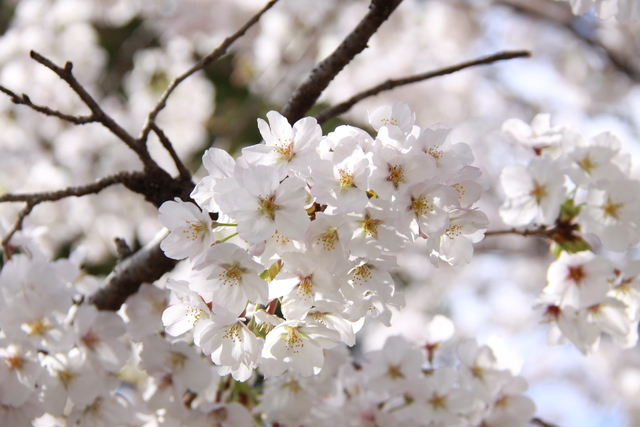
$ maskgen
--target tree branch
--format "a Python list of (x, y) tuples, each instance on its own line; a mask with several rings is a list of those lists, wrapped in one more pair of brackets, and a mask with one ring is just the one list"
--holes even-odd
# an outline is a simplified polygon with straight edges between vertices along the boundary
[(180, 175), (180, 177), (186, 180), (191, 180), (191, 174), (179, 157), (176, 152), (172, 144), (166, 135), (155, 123), (151, 123), (151, 128), (158, 137), (160, 141), (163, 146), (168, 152), (172, 158)]
[(544, 228), (519, 230), (515, 228), (504, 230), (498, 230), (488, 231), (484, 233), (485, 237), (489, 236), (493, 236), (509, 234), (515, 234), (523, 236), (530, 236), (534, 235), (538, 236), (549, 237), (556, 229), (548, 229)]
[(316, 116), (318, 123), (323, 123), (329, 119), (344, 113), (351, 109), (355, 104), (368, 97), (374, 96), (384, 91), (392, 90), (397, 87), (423, 81), (428, 79), (453, 73), (474, 66), (491, 64), (498, 61), (531, 56), (530, 52), (522, 50), (520, 51), (506, 51), (495, 54), (434, 71), (419, 74), (399, 79), (390, 79), (381, 84), (359, 93), (348, 99), (348, 100), (324, 110)]
[(343, 41), (332, 54), (317, 65), (310, 73), (302, 84), (294, 91), (281, 112), (292, 124), (301, 118), (314, 105), (321, 94), (333, 79), (354, 57), (365, 49), (370, 38), (389, 17), (402, 0), (372, 0), (368, 12), (356, 27)]
[(156, 166), (154, 161), (151, 158), (145, 146), (141, 144), (104, 111), (82, 85), (76, 79), (72, 73), (73, 64), (70, 62), (66, 62), (64, 68), (58, 66), (48, 59), (34, 51), (30, 51), (30, 56), (36, 61), (51, 70), (67, 83), (90, 110), (92, 114), (92, 121), (99, 122), (116, 136), (135, 152), (146, 167), (151, 167)]
[(160, 246), (160, 242), (167, 234), (160, 234), (156, 239), (135, 253), (123, 259), (106, 279), (106, 285), (101, 288), (88, 298), (100, 310), (118, 310), (128, 297), (137, 292), (142, 283), (150, 283), (162, 277), (162, 275), (172, 270), (178, 261), (166, 257)]
[(51, 201), (55, 201), (69, 197), (79, 197), (90, 194), (96, 194), (102, 190), (112, 185), (125, 182), (135, 176), (136, 172), (122, 172), (102, 178), (92, 183), (84, 185), (66, 188), (61, 190), (35, 193), (13, 194), (6, 194), (0, 197), (0, 203), (9, 202), (25, 202), (33, 204), (34, 206), (42, 202)]
[(79, 116), (69, 115), (45, 106), (42, 106), (32, 103), (29, 97), (25, 94), (17, 95), (12, 91), (0, 85), (0, 91), (8, 95), (14, 104), (18, 104), (25, 105), (38, 112), (45, 115), (56, 117), (62, 120), (67, 121), (79, 125), (95, 122), (96, 120), (93, 115), (85, 116)]
[(19, 212), (18, 217), (16, 221), (11, 229), (1, 242), (5, 259), (10, 259), (12, 251), (9, 243), (14, 234), (22, 228), (24, 220), (30, 213), (34, 207), (40, 203), (50, 201), (55, 201), (69, 197), (79, 197), (90, 194), (96, 194), (105, 188), (115, 184), (123, 183), (135, 174), (130, 172), (120, 172), (120, 173), (103, 178), (93, 183), (85, 185), (73, 187), (69, 187), (62, 190), (36, 193), (14, 194), (7, 194), (0, 197), (0, 203), (22, 202), (26, 202), (26, 206)]
[(160, 99), (154, 108), (148, 115), (147, 120), (138, 139), (141, 143), (145, 144), (152, 127), (152, 125), (160, 112), (165, 108), (167, 100), (174, 90), (185, 80), (193, 74), (200, 70), (204, 69), (207, 65), (226, 54), (229, 48), (234, 42), (245, 34), (251, 27), (257, 23), (264, 13), (280, 0), (271, 0), (268, 4), (256, 14), (235, 33), (224, 40), (223, 43), (210, 53), (202, 58), (187, 71), (173, 80), (165, 90)]
[(640, 81), (640, 70), (633, 66), (632, 61), (616, 52), (610, 48), (600, 40), (587, 34), (580, 28), (584, 26), (584, 18), (574, 16), (571, 12), (569, 5), (546, 1), (542, 3), (530, 0), (494, 0), (495, 3), (505, 5), (524, 15), (550, 22), (562, 27), (574, 34), (580, 40), (602, 53), (613, 66), (633, 80)]

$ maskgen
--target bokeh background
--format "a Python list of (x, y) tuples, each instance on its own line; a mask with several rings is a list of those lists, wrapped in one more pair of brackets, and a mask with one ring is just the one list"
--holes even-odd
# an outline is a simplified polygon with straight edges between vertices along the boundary
[[(567, 3), (548, 0), (405, 0), (360, 54), (332, 83), (310, 115), (385, 80), (433, 70), (505, 50), (527, 49), (533, 57), (478, 67), (386, 92), (357, 104), (350, 112), (323, 125), (325, 133), (344, 123), (367, 127), (367, 112), (381, 105), (405, 100), (417, 113), (417, 124), (424, 127), (439, 121), (455, 127), (454, 140), (471, 144), (487, 190), (480, 205), (491, 221), (490, 230), (505, 229), (496, 211), (502, 200), (497, 178), (504, 165), (527, 161), (529, 153), (500, 131), (503, 121), (516, 117), (528, 122), (539, 112), (551, 113), (552, 123), (573, 127), (587, 138), (610, 130), (623, 141), (623, 150), (633, 154), (633, 175), (639, 179), (640, 131), (640, 25), (587, 15), (574, 17)], [(640, 350), (619, 350), (605, 340), (597, 353), (586, 356), (571, 346), (547, 346), (547, 325), (539, 324), (539, 315), (532, 307), (545, 282), (546, 268), (553, 259), (545, 242), (534, 237), (494, 236), (480, 243), (470, 266), (434, 268), (427, 260), (424, 244), (411, 247), (400, 258), (395, 282), (406, 294), (407, 306), (390, 329), (370, 323), (360, 334), (357, 352), (381, 346), (386, 336), (401, 333), (419, 344), (426, 325), (436, 313), (448, 316), (456, 326), (454, 343), (469, 337), (491, 344), (504, 366), (526, 376), (541, 419), (562, 426), (640, 426)], [(72, 60), (75, 75), (121, 125), (135, 135), (168, 83), (219, 44), (264, 5), (264, 0), (0, 0), (0, 84), (18, 93), (27, 93), (33, 102), (78, 115), (87, 112), (65, 83), (28, 57), (32, 49), (60, 64)], [(260, 142), (255, 120), (271, 109), (279, 110), (316, 62), (328, 55), (360, 20), (369, 5), (367, 0), (281, 0), (226, 56), (181, 85), (157, 120), (197, 178), (202, 175), (201, 154), (212, 145), (237, 154), (242, 147)], [(0, 193), (55, 190), (142, 166), (135, 155), (99, 125), (73, 126), (12, 104), (6, 95), (0, 98)], [(116, 262), (114, 237), (124, 238), (135, 248), (149, 242), (161, 228), (155, 208), (123, 188), (107, 188), (101, 194), (39, 205), (25, 222), (25, 229), (37, 237), (51, 258), (70, 256), (81, 259), (88, 274), (107, 274)], [(21, 206), (3, 203), (0, 207), (0, 228), (10, 229)], [(152, 134), (152, 153), (161, 164), (175, 174), (174, 166)], [(606, 254), (621, 262), (639, 257), (633, 249), (627, 255)]]

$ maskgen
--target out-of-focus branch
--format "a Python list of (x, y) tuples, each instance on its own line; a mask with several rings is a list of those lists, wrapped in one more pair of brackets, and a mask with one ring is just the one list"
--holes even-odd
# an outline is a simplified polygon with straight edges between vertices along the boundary
[(321, 94), (338, 73), (358, 54), (366, 48), (369, 39), (388, 18), (402, 0), (372, 0), (368, 12), (356, 27), (343, 41), (330, 56), (326, 58), (315, 67), (300, 86), (294, 91), (281, 112), (292, 124), (301, 118), (314, 105)]
[(96, 194), (102, 190), (112, 185), (125, 182), (141, 172), (119, 172), (119, 173), (102, 178), (92, 183), (79, 186), (70, 187), (60, 190), (34, 193), (14, 194), (7, 194), (0, 196), (0, 203), (13, 202), (27, 202), (36, 205), (42, 202), (55, 201), (69, 197), (79, 197), (91, 194)]
[(585, 26), (579, 24), (585, 19), (573, 15), (568, 5), (551, 1), (515, 0), (494, 0), (494, 3), (509, 6), (518, 12), (531, 17), (553, 23), (565, 28), (572, 33), (578, 38), (596, 50), (602, 53), (613, 66), (633, 80), (640, 81), (640, 71), (630, 63), (632, 62), (613, 50), (600, 40), (588, 34), (582, 28)]
[(185, 180), (190, 180), (192, 176), (190, 172), (186, 167), (179, 157), (168, 137), (166, 135), (155, 123), (151, 123), (151, 128), (158, 137), (161, 143), (170, 155), (175, 164), (177, 168), (181, 178)]
[(51, 116), (79, 125), (95, 122), (96, 120), (93, 115), (85, 116), (69, 115), (45, 106), (42, 106), (32, 103), (28, 95), (24, 94), (18, 95), (12, 91), (0, 85), (0, 92), (4, 93), (10, 97), (11, 102), (27, 106), (36, 111), (47, 116)]
[(72, 72), (73, 64), (70, 62), (66, 62), (64, 67), (60, 67), (56, 65), (51, 61), (35, 51), (31, 51), (30, 56), (36, 61), (51, 70), (66, 82), (91, 111), (92, 121), (99, 122), (122, 141), (131, 149), (135, 152), (146, 167), (153, 167), (157, 165), (151, 158), (147, 150), (145, 145), (141, 144), (104, 111), (83, 86), (76, 79)]
[(545, 421), (537, 417), (536, 417), (531, 420), (531, 423), (537, 425), (541, 427), (557, 427), (556, 425)]
[(90, 194), (96, 194), (105, 188), (118, 183), (122, 184), (127, 180), (132, 178), (137, 173), (131, 172), (121, 172), (117, 174), (105, 177), (92, 183), (85, 185), (66, 188), (62, 190), (36, 193), (14, 194), (6, 194), (0, 197), (0, 203), (7, 202), (26, 202), (25, 206), (19, 213), (16, 221), (11, 229), (1, 242), (5, 259), (10, 259), (12, 251), (9, 243), (14, 234), (22, 228), (24, 220), (30, 213), (35, 206), (43, 202), (54, 201), (69, 197), (79, 197)]
[(523, 236), (530, 236), (534, 235), (538, 236), (549, 237), (554, 231), (554, 229), (548, 229), (544, 228), (519, 230), (515, 228), (504, 230), (496, 230), (488, 231), (484, 233), (485, 237), (509, 234), (515, 234)]
[(251, 27), (257, 23), (264, 13), (277, 3), (278, 0), (271, 0), (268, 4), (255, 15), (235, 33), (228, 37), (213, 51), (201, 59), (188, 70), (181, 75), (175, 78), (168, 86), (154, 108), (148, 115), (147, 120), (138, 139), (141, 143), (145, 144), (151, 130), (157, 116), (164, 108), (169, 97), (178, 86), (185, 80), (193, 74), (202, 69), (225, 54), (226, 54), (229, 48), (234, 42), (245, 34)]
[(324, 110), (316, 116), (318, 123), (323, 123), (329, 119), (337, 116), (346, 112), (357, 103), (368, 97), (374, 96), (384, 91), (392, 90), (397, 87), (423, 81), (428, 79), (453, 73), (474, 66), (490, 64), (498, 61), (531, 56), (530, 52), (524, 51), (508, 51), (502, 52), (434, 71), (419, 74), (399, 79), (390, 79), (385, 82), (355, 95), (348, 100)]

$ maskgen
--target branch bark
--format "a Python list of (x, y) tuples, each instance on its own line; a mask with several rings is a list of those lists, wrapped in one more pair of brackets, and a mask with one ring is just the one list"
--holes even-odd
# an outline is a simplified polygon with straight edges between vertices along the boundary
[(321, 94), (333, 79), (354, 57), (365, 49), (370, 38), (389, 17), (402, 0), (372, 0), (368, 12), (356, 27), (344, 40), (332, 54), (318, 64), (310, 73), (305, 80), (293, 93), (280, 113), (292, 124), (301, 118), (314, 105)]
[(150, 283), (162, 277), (162, 275), (172, 270), (178, 261), (166, 257), (160, 246), (160, 242), (166, 235), (161, 233), (156, 239), (135, 253), (125, 258), (118, 263), (112, 272), (105, 280), (106, 285), (89, 297), (89, 301), (99, 309), (117, 311), (128, 297), (137, 292), (142, 283)]
[(397, 87), (423, 81), (428, 79), (453, 73), (474, 66), (490, 64), (498, 61), (531, 56), (530, 52), (526, 51), (506, 51), (495, 54), (442, 69), (415, 75), (400, 79), (390, 79), (381, 84), (364, 91), (341, 103), (324, 110), (316, 116), (318, 123), (323, 123), (329, 119), (337, 116), (346, 112), (357, 103), (368, 97), (374, 96), (384, 91), (392, 90)]

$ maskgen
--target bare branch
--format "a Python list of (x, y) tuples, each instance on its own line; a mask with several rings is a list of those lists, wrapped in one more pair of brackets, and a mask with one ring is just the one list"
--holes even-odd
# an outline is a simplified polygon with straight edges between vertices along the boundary
[(186, 167), (177, 154), (172, 144), (168, 138), (162, 130), (156, 124), (152, 122), (151, 124), (151, 128), (158, 137), (163, 146), (169, 153), (173, 160), (180, 175), (180, 177), (186, 180), (190, 180), (192, 176), (190, 172)]
[(26, 202), (35, 206), (41, 202), (54, 201), (69, 197), (79, 197), (90, 194), (96, 194), (105, 188), (118, 183), (124, 183), (137, 174), (134, 172), (120, 172), (116, 174), (102, 178), (92, 183), (84, 185), (66, 188), (61, 190), (35, 193), (15, 194), (6, 194), (0, 197), (0, 203), (7, 202)]
[(9, 243), (14, 234), (22, 228), (24, 220), (30, 213), (35, 205), (36, 204), (28, 202), (24, 208), (19, 212), (18, 217), (12, 228), (9, 231), (7, 235), (3, 238), (1, 242), (3, 250), (4, 257), (5, 263), (11, 256), (13, 251)]
[(368, 12), (356, 27), (343, 41), (333, 53), (317, 65), (310, 73), (305, 80), (293, 93), (281, 112), (292, 124), (298, 120), (314, 105), (321, 94), (333, 79), (354, 57), (365, 49), (370, 38), (389, 17), (402, 0), (372, 0)]
[(60, 119), (79, 125), (95, 122), (96, 120), (93, 115), (87, 116), (79, 116), (69, 115), (45, 106), (42, 106), (32, 103), (29, 97), (25, 94), (17, 95), (12, 91), (0, 85), (0, 91), (8, 95), (12, 103), (25, 105), (42, 114), (59, 118)]
[(523, 51), (506, 51), (495, 54), (434, 71), (419, 74), (400, 79), (390, 79), (381, 84), (359, 93), (346, 101), (324, 110), (316, 116), (318, 123), (323, 123), (329, 119), (337, 116), (346, 112), (357, 103), (368, 97), (374, 96), (384, 91), (392, 90), (397, 87), (423, 81), (428, 79), (453, 73), (468, 68), (480, 65), (487, 65), (498, 61), (531, 56), (530, 52), (522, 50)]
[(133, 173), (127, 172), (121, 172), (117, 174), (103, 178), (93, 183), (81, 186), (69, 187), (62, 190), (47, 192), (19, 194), (7, 194), (0, 197), (0, 203), (5, 202), (26, 202), (26, 206), (19, 212), (18, 217), (16, 221), (11, 229), (1, 242), (5, 259), (10, 259), (12, 251), (9, 243), (14, 234), (22, 228), (24, 220), (31, 212), (34, 207), (42, 202), (55, 201), (68, 197), (78, 197), (90, 194), (96, 194), (105, 188), (118, 183), (123, 183), (133, 175)]
[(67, 61), (64, 68), (58, 66), (48, 59), (34, 51), (30, 51), (30, 56), (36, 61), (56, 73), (62, 80), (66, 82), (92, 112), (92, 116), (95, 121), (100, 123), (108, 129), (136, 153), (145, 166), (155, 166), (155, 162), (151, 158), (145, 146), (141, 144), (105, 112), (81, 84), (76, 79), (72, 73), (73, 64)]
[(279, 1), (277, 0), (271, 0), (267, 5), (256, 14), (235, 33), (225, 39), (222, 44), (206, 56), (202, 58), (187, 71), (173, 80), (166, 89), (158, 102), (154, 108), (150, 113), (138, 139), (141, 143), (145, 143), (151, 130), (152, 125), (160, 111), (165, 108), (167, 100), (174, 90), (185, 80), (193, 74), (200, 70), (204, 69), (207, 65), (226, 54), (229, 48), (235, 41), (241, 37), (254, 25), (259, 21), (263, 14)]
[(89, 297), (89, 301), (102, 310), (118, 310), (127, 298), (129, 296), (137, 292), (142, 283), (150, 283), (158, 279), (174, 268), (178, 261), (166, 257), (158, 244), (166, 235), (162, 234), (142, 249), (121, 261), (106, 279), (106, 285)]
[(548, 229), (544, 228), (532, 229), (519, 230), (515, 228), (511, 228), (513, 229), (488, 231), (484, 233), (485, 237), (489, 236), (493, 236), (511, 234), (515, 234), (523, 236), (530, 236), (534, 235), (548, 237), (556, 230), (554, 229)]

